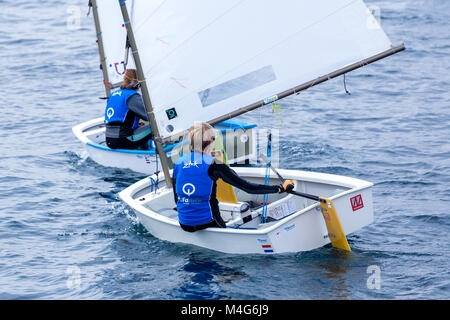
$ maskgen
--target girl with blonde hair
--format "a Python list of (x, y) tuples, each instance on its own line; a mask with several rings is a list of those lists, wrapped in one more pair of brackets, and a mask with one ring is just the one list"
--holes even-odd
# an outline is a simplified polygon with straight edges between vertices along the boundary
[(252, 183), (239, 177), (236, 172), (223, 163), (219, 161), (212, 156), (213, 146), (215, 139), (215, 131), (208, 123), (196, 123), (189, 129), (189, 139), (190, 153), (179, 158), (175, 163), (173, 174), (173, 184), (174, 198), (177, 205), (178, 217), (181, 228), (186, 231), (193, 232), (210, 227), (226, 228), (226, 224), (221, 217), (216, 195), (217, 191), (217, 180), (220, 178), (227, 183), (244, 191), (251, 194), (281, 193), (294, 188), (294, 184), (292, 180), (288, 180), (282, 185), (264, 185)]

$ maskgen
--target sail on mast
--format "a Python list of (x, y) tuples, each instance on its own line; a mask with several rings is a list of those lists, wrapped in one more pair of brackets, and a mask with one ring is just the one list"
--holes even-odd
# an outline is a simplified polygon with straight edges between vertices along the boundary
[(153, 1), (135, 0), (135, 11), (133, 23), (136, 44), (139, 49), (144, 73), (147, 80), (155, 117), (162, 138), (167, 138), (185, 130), (196, 121), (214, 122), (233, 115), (238, 109), (241, 114), (245, 107), (293, 88), (393, 49), (391, 43), (362, 0), (323, 0), (319, 1), (299, 0), (295, 1), (285, 0), (276, 1), (266, 0), (198, 0), (194, 1), (158, 0)]
[[(90, 0), (92, 5), (96, 30), (105, 88), (108, 97), (111, 90), (119, 86), (123, 81), (128, 55), (126, 48), (127, 35), (120, 9), (118, 5), (110, 0)], [(130, 59), (129, 63), (134, 64), (134, 62)]]
[(404, 50), (405, 48), (404, 44), (401, 44), (372, 57), (362, 60), (350, 65), (307, 82), (300, 85), (259, 101), (218, 117), (208, 122), (212, 125), (240, 115), (282, 98), (295, 94), (332, 79), (377, 61)]
[(127, 34), (136, 67), (137, 76), (141, 85), (141, 91), (145, 107), (151, 127), (157, 152), (160, 157), (160, 161), (165, 178), (165, 183), (168, 188), (172, 188), (172, 180), (169, 172), (168, 161), (161, 142), (158, 126), (155, 119), (151, 100), (149, 94), (149, 90), (143, 70), (140, 57), (136, 43), (132, 25), (130, 19), (126, 3), (126, 0), (119, 0), (120, 9), (127, 32)]

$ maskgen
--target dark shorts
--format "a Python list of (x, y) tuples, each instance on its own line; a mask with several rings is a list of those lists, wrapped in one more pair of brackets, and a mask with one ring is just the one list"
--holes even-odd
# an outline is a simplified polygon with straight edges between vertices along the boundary
[(148, 141), (151, 137), (151, 134), (147, 139), (143, 139), (138, 141), (131, 141), (126, 138), (106, 138), (106, 143), (109, 148), (114, 149), (125, 149), (136, 150), (134, 149), (148, 150)]
[(222, 218), (219, 216), (220, 217), (215, 217), (215, 219), (205, 224), (197, 225), (194, 226), (184, 225), (180, 223), (181, 228), (185, 231), (189, 232), (193, 232), (201, 230), (212, 227), (221, 228), (226, 228), (226, 225)]

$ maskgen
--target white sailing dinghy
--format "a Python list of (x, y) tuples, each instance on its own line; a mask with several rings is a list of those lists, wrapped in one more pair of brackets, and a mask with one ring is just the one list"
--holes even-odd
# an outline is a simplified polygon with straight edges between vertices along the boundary
[[(196, 120), (216, 124), (275, 101), (394, 54), (404, 49), (403, 45), (393, 46), (362, 0), (289, 1), (253, 0), (205, 0), (189, 1), (163, 0), (155, 1), (133, 0), (134, 16), (130, 23), (128, 0), (119, 2), (139, 77), (144, 80), (142, 90), (152, 125), (156, 130), (156, 148), (161, 160), (164, 177), (155, 185), (156, 175), (144, 179), (123, 190), (119, 195), (133, 209), (141, 223), (155, 236), (164, 240), (191, 244), (227, 253), (254, 253), (271, 254), (311, 250), (331, 243), (338, 248), (350, 250), (345, 236), (373, 222), (372, 183), (358, 179), (335, 175), (294, 170), (281, 170), (268, 174), (265, 168), (235, 168), (240, 177), (262, 184), (270, 174), (270, 184), (280, 183), (284, 178), (296, 181), (293, 193), (271, 194), (261, 207), (258, 199), (242, 191), (234, 190), (236, 198), (222, 200), (219, 193), (220, 208), (228, 228), (210, 228), (192, 233), (185, 232), (179, 227), (172, 191), (172, 183), (163, 144), (179, 138)], [(170, 119), (166, 116), (167, 110), (176, 110), (177, 117)]]
[[(87, 153), (92, 160), (106, 167), (122, 168), (149, 175), (155, 173), (161, 166), (160, 160), (153, 143), (148, 150), (140, 150), (110, 149), (106, 144), (104, 118), (103, 117), (84, 122), (73, 127), (72, 130), (76, 137), (82, 142)], [(232, 146), (225, 150), (229, 158), (230, 165), (239, 164), (248, 164), (256, 161), (258, 134), (254, 129), (257, 125), (231, 119), (215, 125), (214, 127), (225, 141), (225, 145)], [(168, 144), (164, 149), (168, 157), (168, 164), (171, 169), (175, 159), (181, 154), (186, 141), (176, 143)]]
[[(116, 2), (109, 0), (89, 0), (89, 6), (93, 13), (97, 37), (97, 42), (106, 97), (110, 95), (113, 90), (118, 88), (122, 83), (126, 67), (135, 68), (133, 58), (130, 54), (127, 42), (127, 34), (120, 9)], [(153, 174), (161, 165), (154, 146), (147, 150), (133, 150), (111, 149), (106, 145), (104, 116), (78, 124), (72, 128), (74, 135), (82, 142), (87, 153), (92, 160), (104, 166), (130, 169), (134, 171), (146, 174)], [(224, 140), (224, 147), (232, 145), (233, 149), (227, 150), (229, 164), (247, 164), (256, 160), (257, 133), (254, 129), (256, 125), (241, 121), (229, 120), (214, 125)], [(172, 155), (177, 156), (181, 151), (182, 144), (174, 143), (166, 146), (164, 151), (169, 152), (170, 160)], [(131, 18), (135, 10), (133, 0), (129, 0)], [(171, 117), (176, 114), (170, 112), (166, 115)], [(173, 163), (169, 161), (169, 166), (173, 167)]]

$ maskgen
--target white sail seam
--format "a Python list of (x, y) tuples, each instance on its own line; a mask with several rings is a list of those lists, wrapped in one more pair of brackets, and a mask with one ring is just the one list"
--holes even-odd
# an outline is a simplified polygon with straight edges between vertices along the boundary
[[(147, 22), (155, 13), (159, 11), (163, 5), (168, 1), (166, 0), (165, 0), (146, 18), (145, 19), (141, 24), (134, 29), (135, 31), (133, 32), (137, 33), (140, 28), (147, 23)], [(133, 1), (133, 5), (134, 7), (134, 3)]]

